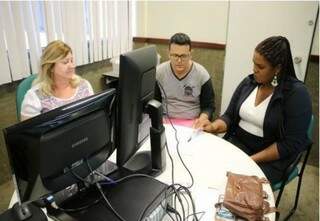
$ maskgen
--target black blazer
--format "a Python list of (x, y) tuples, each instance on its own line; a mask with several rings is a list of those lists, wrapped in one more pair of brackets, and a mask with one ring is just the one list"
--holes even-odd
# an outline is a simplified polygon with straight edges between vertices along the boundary
[[(263, 127), (265, 142), (271, 144), (275, 142), (277, 143), (278, 151), (281, 159), (295, 156), (306, 148), (311, 142), (307, 135), (307, 131), (311, 118), (312, 113), (311, 98), (304, 84), (295, 78), (287, 76), (280, 81), (278, 86), (275, 89), (266, 111)], [(244, 79), (238, 86), (233, 95), (229, 105), (224, 114), (220, 118), (227, 123), (227, 129), (226, 138), (234, 133), (240, 120), (239, 111), (242, 104), (249, 95), (258, 84), (255, 80), (252, 73)]]

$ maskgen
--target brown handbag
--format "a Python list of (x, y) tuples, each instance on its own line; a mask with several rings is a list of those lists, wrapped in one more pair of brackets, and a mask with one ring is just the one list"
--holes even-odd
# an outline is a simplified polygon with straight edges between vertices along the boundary
[(266, 200), (267, 196), (266, 192), (263, 191), (262, 184), (269, 182), (264, 178), (259, 178), (256, 176), (250, 176), (232, 173), (233, 172), (227, 172), (228, 179), (224, 197), (223, 205), (235, 215), (246, 219), (250, 221), (258, 221), (269, 220), (263, 216), (265, 214), (277, 211), (275, 207), (271, 208), (269, 204)]

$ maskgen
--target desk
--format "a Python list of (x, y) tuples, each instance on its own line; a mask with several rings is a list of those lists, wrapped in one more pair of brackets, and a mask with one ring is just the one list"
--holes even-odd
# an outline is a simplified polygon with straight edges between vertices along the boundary
[(116, 88), (118, 87), (119, 73), (112, 71), (108, 72), (101, 74), (103, 75), (105, 79), (105, 83), (108, 89), (109, 88)]
[[(194, 177), (194, 185), (191, 190), (195, 199), (197, 210), (206, 210), (206, 215), (200, 220), (211, 220), (215, 211), (214, 204), (216, 203), (218, 194), (223, 194), (224, 192), (227, 180), (226, 171), (250, 175), (255, 175), (259, 177), (266, 177), (256, 163), (242, 151), (235, 146), (217, 136), (207, 133), (201, 132), (197, 135), (189, 142), (187, 142), (192, 132), (191, 128), (179, 126), (174, 126), (177, 130), (179, 142), (180, 142), (179, 148), (182, 158)], [(174, 175), (175, 183), (179, 183), (183, 185), (189, 185), (191, 180), (187, 172), (178, 158), (176, 150), (176, 142), (174, 134), (174, 130), (171, 125), (165, 125), (168, 148), (174, 160)], [(156, 178), (166, 184), (171, 184), (171, 163), (167, 154), (167, 163), (166, 170)], [(268, 193), (270, 206), (274, 206), (274, 197), (270, 185), (264, 185), (264, 190)], [(14, 193), (10, 204), (10, 208), (17, 200), (16, 193)], [(141, 148), (142, 150), (150, 148), (149, 142), (146, 142)], [(267, 215), (271, 220), (275, 220), (275, 212)], [(109, 158), (114, 162), (116, 158), (116, 152)]]
[[(265, 177), (264, 173), (254, 161), (238, 148), (230, 143), (219, 137), (205, 132), (201, 132), (197, 135), (189, 142), (188, 141), (193, 129), (187, 127), (175, 126), (178, 133), (178, 138), (180, 143), (179, 148), (182, 158), (194, 177), (194, 186), (191, 190), (197, 204), (204, 200), (210, 205), (200, 205), (203, 207), (196, 210), (206, 209), (210, 209), (202, 220), (211, 220), (215, 211), (214, 205), (217, 200), (217, 196), (214, 192), (224, 194), (225, 188), (227, 181), (226, 172), (229, 171), (249, 175), (255, 175), (259, 177)], [(185, 185), (190, 185), (190, 180), (189, 175), (178, 158), (176, 152), (176, 141), (174, 137), (174, 130), (171, 125), (166, 125), (166, 133), (169, 150), (174, 159), (175, 182)], [(165, 183), (171, 183), (171, 163), (169, 158), (167, 156), (167, 165), (166, 170), (156, 178)], [(274, 198), (272, 190), (269, 184), (263, 186), (269, 197), (270, 206), (274, 206)], [(275, 220), (275, 212), (267, 215), (270, 220)], [(207, 199), (206, 195), (212, 197), (216, 197), (214, 200)]]

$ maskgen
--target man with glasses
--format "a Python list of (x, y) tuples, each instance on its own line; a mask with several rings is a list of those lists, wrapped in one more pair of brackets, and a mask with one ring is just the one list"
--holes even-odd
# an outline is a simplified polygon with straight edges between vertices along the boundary
[(157, 78), (158, 84), (155, 91), (155, 98), (163, 103), (164, 114), (171, 119), (180, 119), (193, 120), (193, 127), (198, 128), (208, 119), (210, 120), (215, 109), (214, 102), (214, 93), (210, 76), (206, 69), (201, 65), (193, 61), (192, 62), (191, 49), (191, 41), (188, 35), (181, 33), (176, 33), (171, 37), (169, 45), (169, 54), (170, 60), (161, 64), (157, 68)]

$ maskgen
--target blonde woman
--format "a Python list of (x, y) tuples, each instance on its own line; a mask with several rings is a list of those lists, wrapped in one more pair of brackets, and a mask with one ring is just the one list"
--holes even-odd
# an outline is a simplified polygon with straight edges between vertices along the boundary
[(74, 60), (71, 48), (66, 44), (59, 40), (49, 43), (43, 52), (41, 59), (41, 63), (39, 75), (35, 80), (31, 89), (26, 94), (22, 103), (21, 112), (21, 120), (25, 120), (58, 107), (82, 98), (92, 95), (94, 94), (92, 87), (88, 81), (75, 74), (75, 67)]

